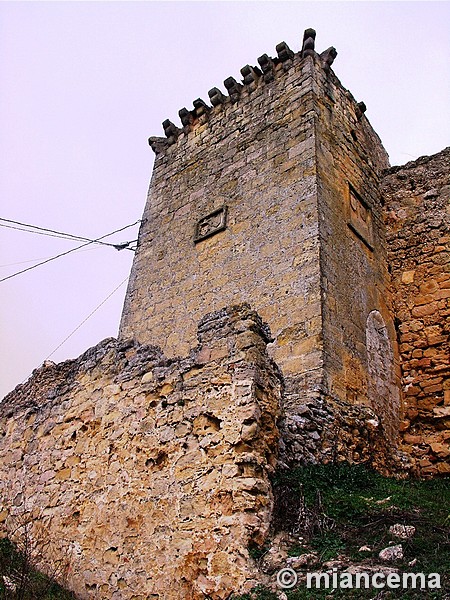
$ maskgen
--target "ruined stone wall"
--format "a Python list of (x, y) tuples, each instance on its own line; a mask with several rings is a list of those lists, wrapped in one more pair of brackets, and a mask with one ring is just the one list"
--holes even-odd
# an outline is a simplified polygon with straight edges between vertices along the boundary
[[(258, 58), (261, 68), (243, 67), (243, 84), (227, 78), (228, 97), (215, 88), (210, 92), (212, 108), (197, 99), (192, 111), (181, 109), (182, 130), (165, 121), (166, 138), (150, 138), (156, 161), (123, 315), (119, 341), (108, 339), (75, 360), (56, 365), (47, 363), (0, 403), (0, 535), (14, 536), (17, 523), (29, 518), (43, 569), (57, 561), (67, 570), (68, 585), (82, 599), (140, 600), (225, 599), (258, 583), (259, 573), (248, 552), (249, 545), (263, 545), (272, 516), (271, 473), (277, 468), (316, 462), (363, 462), (386, 474), (404, 475), (409, 470), (425, 476), (449, 473), (450, 410), (448, 316), (448, 202), (450, 198), (450, 150), (386, 171), (380, 195), (380, 174), (388, 166), (386, 153), (364, 114), (365, 107), (344, 89), (330, 68), (336, 52), (331, 48), (319, 56), (314, 50), (314, 32), (306, 30), (302, 51), (295, 55), (284, 43), (277, 46), (277, 58)], [(404, 454), (395, 450), (400, 427)], [(400, 408), (399, 377), (404, 391)]]
[(45, 569), (45, 559), (68, 564), (68, 586), (82, 598), (185, 600), (227, 597), (232, 590), (244, 590), (255, 583), (256, 570), (246, 551), (250, 543), (262, 543), (270, 522), (272, 498), (268, 476), (275, 467), (278, 439), (276, 423), (279, 414), (280, 382), (278, 371), (266, 354), (267, 333), (257, 315), (244, 305), (215, 313), (203, 319), (198, 330), (199, 345), (185, 359), (167, 360), (158, 348), (109, 339), (88, 351), (78, 360), (40, 368), (27, 383), (8, 395), (0, 406), (0, 533), (13, 535), (18, 520), (31, 516), (35, 538), (43, 528), (48, 534), (39, 556)]
[(433, 156), (424, 157), (400, 167), (391, 168), (384, 177), (383, 186), (389, 255), (395, 302), (395, 312), (401, 356), (402, 382), (404, 393), (402, 429), (403, 447), (414, 458), (417, 472), (425, 476), (450, 473), (450, 443), (449, 318), (450, 276), (449, 243), (450, 148)]

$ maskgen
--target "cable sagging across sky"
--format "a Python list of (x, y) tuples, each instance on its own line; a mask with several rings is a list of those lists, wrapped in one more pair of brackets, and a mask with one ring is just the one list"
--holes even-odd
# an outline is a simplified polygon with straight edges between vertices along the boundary
[[(125, 249), (132, 250), (129, 246), (134, 241), (120, 244), (116, 244), (100, 241), (104, 238), (100, 238), (93, 240), (89, 238), (72, 234), (61, 232), (54, 230), (24, 223), (0, 217), (0, 222), (1, 220), (0, 226), (3, 227), (49, 237), (54, 237), (62, 239), (90, 242), (113, 247), (119, 250)], [(121, 228), (115, 232), (102, 237), (107, 237), (122, 230)], [(126, 228), (135, 225), (141, 221), (139, 220)], [(10, 225), (3, 224), (8, 222)]]
[[(0, 282), (3, 282), (26, 272), (34, 269), (47, 263), (67, 255), (78, 250), (94, 243), (99, 243), (103, 239), (129, 228), (134, 226), (141, 221), (139, 220), (131, 224), (107, 234), (95, 240), (90, 240), (85, 243), (78, 246), (69, 250), (47, 259), (39, 263), (26, 268), (1, 279), (0, 278)], [(106, 244), (113, 247), (120, 246), (120, 247), (115, 249), (123, 249), (124, 244), (116, 245), (110, 244)], [(130, 244), (135, 242), (137, 240), (125, 243), (127, 248)]]

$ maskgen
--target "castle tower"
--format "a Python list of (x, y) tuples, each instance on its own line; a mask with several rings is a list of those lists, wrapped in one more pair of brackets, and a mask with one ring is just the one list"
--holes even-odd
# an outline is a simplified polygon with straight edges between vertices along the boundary
[(181, 128), (166, 120), (163, 124), (166, 138), (150, 138), (149, 143), (157, 156), (121, 321), (120, 337), (160, 345), (168, 357), (184, 355), (196, 345), (196, 324), (207, 313), (244, 301), (256, 309), (270, 328), (274, 340), (271, 351), (286, 380), (286, 409), (294, 413), (299, 402), (321, 396), (354, 404), (367, 404), (389, 424), (388, 431), (395, 438), (398, 404), (393, 348), (394, 332), (389, 314), (385, 252), (378, 184), (380, 172), (388, 166), (388, 156), (364, 114), (365, 108), (342, 86), (330, 67), (337, 53), (333, 47), (319, 54), (314, 50), (315, 31), (307, 29), (300, 52), (295, 53), (283, 42), (277, 46), (275, 59), (265, 54), (258, 59), (259, 67), (247, 65), (241, 69), (242, 83), (230, 77), (224, 81), (228, 96), (215, 87), (209, 93), (211, 106), (197, 98), (193, 110), (180, 109)]
[[(227, 97), (215, 87), (209, 93), (212, 107), (198, 98), (192, 110), (180, 110), (182, 128), (164, 121), (165, 138), (149, 138), (156, 160), (123, 313), (119, 341), (109, 337), (77, 358), (57, 365), (47, 361), (0, 403), (0, 536), (15, 537), (25, 521), (29, 539), (40, 540), (38, 564), (54, 573), (66, 573), (70, 588), (81, 598), (225, 600), (237, 592), (246, 593), (262, 580), (261, 562), (252, 560), (248, 549), (265, 547), (273, 518), (291, 500), (289, 493), (275, 509), (273, 474), (290, 464), (345, 461), (369, 464), (386, 474), (448, 475), (448, 425), (450, 414), (446, 320), (449, 294), (446, 256), (450, 150), (386, 171), (387, 156), (364, 111), (330, 70), (337, 51), (314, 52), (315, 31), (306, 30), (299, 54), (280, 43), (275, 58), (260, 56), (259, 67), (242, 67), (243, 82), (226, 79)], [(401, 425), (393, 314), (399, 334), (405, 399)], [(387, 270), (385, 231), (388, 235), (391, 281)], [(379, 190), (382, 171), (385, 207)], [(396, 444), (400, 429), (403, 443)]]

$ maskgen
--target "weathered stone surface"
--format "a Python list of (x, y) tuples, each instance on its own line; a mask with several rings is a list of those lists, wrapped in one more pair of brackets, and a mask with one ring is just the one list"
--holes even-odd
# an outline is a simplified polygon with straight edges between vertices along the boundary
[[(284, 43), (277, 45), (278, 59), (263, 55), (258, 61), (263, 71), (247, 65), (242, 69), (244, 85), (229, 77), (224, 84), (230, 96), (225, 98), (216, 87), (209, 93), (213, 106), (205, 123), (194, 121), (156, 161), (121, 324), (121, 339), (135, 336), (141, 343), (158, 343), (169, 357), (184, 355), (193, 347), (197, 322), (208, 312), (237, 302), (250, 301), (274, 334), (269, 351), (282, 370), (285, 381), (282, 461), (286, 463), (338, 458), (359, 461), (368, 460), (373, 436), (395, 445), (398, 432), (399, 402), (395, 339), (390, 304), (379, 177), (388, 164), (387, 155), (367, 119), (358, 120), (357, 104), (330, 69), (334, 48), (320, 58), (314, 50), (315, 31), (307, 29), (302, 50), (295, 55)], [(293, 421), (306, 402), (315, 408), (306, 428)], [(346, 423), (349, 410), (356, 423), (351, 427)], [(219, 358), (222, 349), (206, 349)], [(210, 360), (212, 355), (201, 355), (199, 360)]]
[[(42, 554), (42, 568), (51, 560), (69, 561), (69, 581), (79, 597), (118, 600), (228, 598), (232, 591), (246, 591), (258, 582), (262, 571), (271, 572), (288, 563), (296, 569), (317, 559), (312, 554), (288, 558), (284, 548), (275, 544), (257, 564), (249, 558), (248, 546), (263, 546), (271, 520), (272, 494), (269, 476), (273, 469), (308, 463), (345, 461), (370, 464), (384, 474), (450, 475), (450, 402), (448, 326), (450, 283), (448, 271), (449, 150), (387, 171), (387, 155), (365, 116), (365, 103), (357, 103), (330, 69), (337, 52), (331, 47), (319, 56), (315, 50), (315, 31), (306, 29), (301, 51), (296, 54), (283, 42), (276, 47), (278, 58), (259, 57), (261, 69), (247, 65), (241, 70), (244, 86), (231, 77), (225, 79), (226, 97), (217, 87), (209, 91), (212, 108), (200, 99), (180, 111), (182, 130), (169, 120), (162, 123), (166, 137), (148, 139), (157, 156), (122, 319), (119, 341), (109, 338), (77, 359), (58, 365), (47, 362), (0, 404), (0, 533), (13, 535), (15, 519), (25, 512), (50, 537)], [(393, 546), (379, 555), (389, 561), (400, 557), (402, 546)], [(405, 534), (404, 526), (395, 525), (391, 535)]]
[[(0, 406), (0, 461), (1, 533), (13, 535), (16, 516), (36, 513), (34, 528), (45, 527), (52, 539), (61, 541), (64, 550), (53, 550), (53, 561), (70, 559), (69, 585), (82, 598), (127, 598), (203, 599), (206, 592), (213, 599), (227, 598), (231, 590), (253, 585), (256, 572), (248, 556), (247, 546), (263, 542), (271, 520), (272, 498), (268, 476), (276, 465), (281, 386), (279, 371), (266, 354), (266, 332), (259, 317), (245, 305), (208, 315), (199, 326), (199, 344), (186, 359), (167, 360), (157, 348), (107, 339), (75, 361), (40, 368), (29, 381), (7, 396)], [(225, 352), (199, 364), (197, 358), (203, 351), (221, 347)], [(245, 348), (236, 342), (248, 332)]]
[(403, 550), (402, 545), (397, 545), (393, 546), (390, 546), (381, 550), (379, 554), (379, 558), (387, 562), (394, 562), (403, 558)]
[(447, 291), (450, 285), (449, 231), (450, 171), (450, 148), (434, 156), (421, 158), (402, 167), (394, 167), (387, 172), (383, 180), (383, 194), (386, 202), (385, 217), (394, 296), (394, 310), (396, 315), (401, 358), (402, 381), (404, 395), (402, 436), (405, 447), (414, 459), (416, 473), (427, 476), (450, 471), (449, 428), (450, 422), (446, 394), (450, 388), (450, 350), (448, 326), (449, 302)]

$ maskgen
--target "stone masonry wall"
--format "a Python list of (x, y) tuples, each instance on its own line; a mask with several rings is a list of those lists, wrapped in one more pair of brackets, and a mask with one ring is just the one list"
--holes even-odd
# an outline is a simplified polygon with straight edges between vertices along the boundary
[[(311, 57), (293, 53), (284, 45), (270, 62), (266, 74), (252, 67), (241, 83), (225, 80), (229, 95), (225, 96), (215, 88), (210, 92), (212, 107), (206, 107), (196, 100), (194, 111), (181, 112), (184, 125), (182, 131), (165, 121), (167, 139), (150, 139), (157, 156), (122, 319), (120, 337), (136, 336), (140, 341), (160, 344), (169, 356), (186, 353), (192, 342), (197, 321), (207, 312), (237, 302), (249, 302), (269, 325), (276, 341), (271, 351), (285, 375), (296, 374), (300, 385), (312, 394), (317, 393), (322, 377), (322, 353), (318, 224), (315, 157), (313, 80), (315, 64)], [(195, 242), (197, 226), (216, 228), (218, 232)], [(226, 206), (226, 227), (220, 229), (221, 214), (208, 218), (212, 212)]]
[(247, 553), (248, 544), (262, 544), (270, 522), (272, 498), (268, 476), (275, 466), (278, 443), (277, 425), (281, 386), (278, 370), (266, 354), (267, 333), (258, 316), (245, 305), (213, 313), (203, 319), (198, 328), (199, 345), (186, 359), (168, 360), (157, 347), (110, 339), (89, 350), (79, 360), (42, 366), (30, 380), (6, 397), (0, 407), (0, 525), (2, 534), (13, 534), (17, 520), (32, 516), (35, 537), (44, 529), (49, 534), (39, 556), (44, 569), (47, 557), (67, 565), (69, 586), (81, 599), (96, 598), (115, 600), (226, 598), (232, 590), (244, 590), (254, 585), (257, 572)]
[[(180, 110), (182, 129), (167, 120), (162, 124), (167, 138), (149, 138), (156, 159), (121, 323), (120, 337), (136, 336), (142, 343), (157, 342), (170, 357), (189, 351), (197, 321), (207, 312), (235, 302), (248, 301), (270, 326), (274, 339), (268, 348), (284, 375), (282, 463), (343, 459), (382, 462), (385, 451), (368, 452), (372, 436), (389, 441), (389, 448), (396, 445), (399, 419), (399, 374), (395, 333), (391, 313), (385, 243), (379, 187), (380, 174), (389, 164), (381, 142), (364, 115), (365, 105), (356, 102), (330, 69), (336, 53), (333, 47), (318, 55), (314, 49), (315, 31), (306, 30), (301, 51), (295, 54), (283, 42), (277, 46), (277, 59), (264, 55), (257, 60), (262, 68), (246, 66), (242, 70), (242, 84), (229, 77), (225, 82), (227, 97), (214, 87), (209, 93), (212, 107), (197, 99), (192, 110)], [(336, 455), (341, 433), (347, 429), (346, 420), (359, 423)]]
[(394, 446), (398, 435), (399, 393), (399, 375), (395, 331), (393, 323), (381, 198), (379, 186), (380, 175), (389, 164), (387, 154), (364, 114), (365, 105), (357, 103), (332, 72), (321, 69), (316, 71), (318, 91), (316, 97), (317, 126), (316, 130), (319, 210), (321, 279), (323, 313), (324, 361), (325, 391), (333, 398), (355, 405), (366, 405), (373, 409), (380, 420), (386, 435)]
[[(269, 350), (285, 376), (284, 408), (295, 416), (298, 404), (327, 398), (372, 407), (382, 419), (385, 433), (394, 441), (399, 407), (395, 366), (394, 329), (388, 311), (386, 285), (387, 272), (378, 185), (380, 172), (389, 165), (380, 141), (363, 114), (364, 108), (342, 86), (330, 68), (336, 54), (333, 47), (318, 55), (314, 49), (315, 31), (306, 29), (301, 52), (295, 54), (283, 42), (277, 46), (277, 59), (264, 55), (258, 59), (261, 68), (244, 66), (242, 84), (229, 77), (225, 82), (228, 97), (214, 87), (209, 93), (212, 107), (197, 99), (193, 110), (181, 109), (182, 130), (167, 120), (163, 124), (167, 138), (149, 138), (157, 155), (122, 318), (120, 337), (136, 336), (142, 343), (158, 343), (170, 357), (188, 352), (197, 322), (206, 312), (237, 302), (248, 301), (269, 325), (275, 339)], [(368, 329), (368, 318), (376, 310), (385, 324), (378, 339)], [(382, 361), (374, 348), (389, 349)], [(367, 210), (369, 223), (365, 223), (361, 210)], [(354, 220), (351, 213), (354, 200), (357, 204)], [(366, 349), (370, 337), (371, 353)]]
[(450, 295), (449, 222), (450, 178), (450, 148), (433, 156), (424, 157), (400, 167), (394, 167), (386, 173), (383, 183), (388, 244), (395, 303), (395, 312), (401, 356), (402, 384), (404, 395), (401, 424), (403, 447), (414, 459), (416, 473), (425, 476), (450, 473), (450, 390), (449, 299)]
[(123, 314), (119, 341), (107, 339), (75, 360), (56, 365), (48, 362), (0, 403), (0, 535), (17, 536), (17, 523), (28, 519), (42, 569), (57, 563), (80, 599), (143, 600), (221, 600), (254, 587), (260, 576), (247, 548), (263, 545), (270, 526), (273, 505), (270, 477), (274, 469), (307, 463), (339, 461), (366, 463), (386, 474), (431, 476), (450, 473), (449, 299), (448, 204), (450, 197), (450, 150), (384, 171), (388, 156), (364, 115), (365, 108), (344, 89), (330, 68), (337, 51), (331, 48), (319, 55), (314, 50), (315, 31), (306, 30), (302, 50), (295, 55), (284, 43), (277, 45), (277, 58), (259, 57), (259, 67), (243, 67), (243, 84), (226, 79), (227, 97), (214, 87), (210, 92), (211, 108), (198, 98), (193, 110), (181, 109), (182, 129), (165, 120), (166, 138), (150, 138), (156, 161)]

